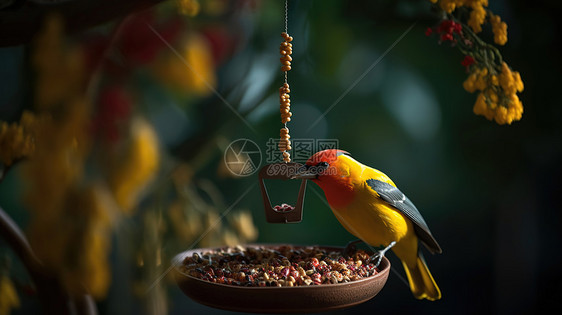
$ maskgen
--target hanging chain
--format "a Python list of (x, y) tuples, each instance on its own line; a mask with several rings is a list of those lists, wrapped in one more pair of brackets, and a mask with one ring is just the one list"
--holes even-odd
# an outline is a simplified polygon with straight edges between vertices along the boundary
[[(287, 35), (288, 33), (288, 0), (285, 0), (285, 4), (284, 21), (284, 30)], [(286, 83), (288, 82), (287, 71), (285, 71), (284, 74), (284, 83)], [(286, 125), (285, 126), (286, 128)]]
[(291, 161), (289, 152), (292, 148), (290, 139), (289, 130), (287, 127), (287, 123), (291, 120), (292, 113), (290, 111), (290, 90), (288, 82), (288, 73), (291, 69), (292, 53), (292, 43), (293, 38), (288, 34), (288, 0), (285, 0), (285, 30), (281, 35), (284, 39), (280, 46), (281, 62), (281, 70), (284, 74), (284, 83), (279, 90), (280, 107), (281, 121), (284, 126), (280, 131), (280, 138), (278, 146), (283, 155), (283, 159), (286, 163)]

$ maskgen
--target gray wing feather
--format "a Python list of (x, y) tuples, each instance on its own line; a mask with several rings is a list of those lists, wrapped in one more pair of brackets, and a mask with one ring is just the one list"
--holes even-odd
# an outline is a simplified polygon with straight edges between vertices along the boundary
[(442, 251), (439, 245), (431, 233), (425, 221), (416, 207), (399, 189), (385, 182), (373, 179), (370, 179), (366, 181), (369, 187), (371, 188), (380, 195), (381, 199), (400, 211), (409, 219), (414, 223), (415, 232), (419, 239), (428, 249), (431, 253), (441, 253)]

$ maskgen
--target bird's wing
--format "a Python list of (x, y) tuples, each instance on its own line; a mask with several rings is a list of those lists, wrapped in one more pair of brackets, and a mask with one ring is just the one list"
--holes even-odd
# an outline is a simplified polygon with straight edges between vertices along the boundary
[(415, 232), (420, 240), (428, 249), (431, 253), (441, 253), (442, 251), (439, 245), (431, 233), (425, 221), (416, 207), (399, 189), (383, 181), (372, 179), (366, 181), (368, 186), (372, 189), (387, 203), (400, 211), (404, 215), (414, 223)]

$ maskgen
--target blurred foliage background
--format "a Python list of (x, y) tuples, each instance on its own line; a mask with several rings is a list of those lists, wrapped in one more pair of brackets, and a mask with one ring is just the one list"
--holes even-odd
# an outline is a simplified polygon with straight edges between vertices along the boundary
[[(183, 295), (168, 275), (163, 277), (174, 255), (191, 247), (230, 245), (244, 242), (343, 245), (354, 238), (341, 227), (327, 206), (321, 190), (313, 184), (308, 186), (303, 223), (291, 225), (266, 224), (256, 175), (236, 177), (225, 167), (224, 152), (231, 142), (242, 137), (256, 142), (265, 154), (268, 138), (279, 138), (278, 87), (283, 83), (277, 54), (283, 28), (283, 1), (241, 1), (202, 0), (198, 1), (167, 1), (148, 10), (85, 31), (64, 33), (64, 19), (51, 16), (31, 44), (0, 48), (0, 120), (16, 124), (25, 111), (34, 112), (22, 135), (35, 134), (35, 153), (8, 168), (0, 185), (0, 206), (19, 224), (40, 256), (71, 292), (94, 294), (100, 314), (226, 313), (197, 304)], [(557, 87), (560, 65), (560, 3), (555, 1), (490, 1), (489, 7), (508, 24), (508, 43), (499, 49), (510, 66), (521, 73), (526, 89), (520, 96), (525, 110), (521, 122), (500, 126), (472, 113), (475, 96), (463, 90), (466, 73), (461, 52), (424, 35), (426, 28), (438, 25), (440, 17), (433, 12), (429, 0), (335, 1), (289, 1), (289, 33), (294, 37), (293, 68), (290, 72), (292, 106), (291, 137), (301, 139), (334, 139), (357, 159), (388, 174), (419, 208), (445, 253), (436, 256), (424, 255), (444, 297), (438, 302), (416, 301), (405, 284), (393, 273), (381, 294), (364, 304), (335, 313), (373, 312), (396, 313), (528, 313), (554, 309), (561, 293), (561, 217), (559, 205), (562, 145), (561, 110)], [(13, 314), (36, 313), (40, 307), (26, 272), (6, 243), (0, 240), (0, 268), (3, 278), (10, 278), (20, 301)], [(268, 189), (285, 201), (296, 197), (290, 183), (270, 183)], [(386, 54), (387, 49), (413, 24), (413, 28)], [(397, 259), (390, 254), (391, 263), (399, 273), (403, 272)], [(356, 80), (384, 54), (380, 61), (356, 84)], [(481, 37), (491, 42), (492, 34), (486, 29)]]

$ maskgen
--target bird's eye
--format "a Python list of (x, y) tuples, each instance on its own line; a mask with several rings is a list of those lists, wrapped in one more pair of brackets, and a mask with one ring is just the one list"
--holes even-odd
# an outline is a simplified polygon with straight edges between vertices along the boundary
[(317, 167), (320, 168), (328, 168), (329, 164), (326, 162), (321, 162), (317, 164)]

